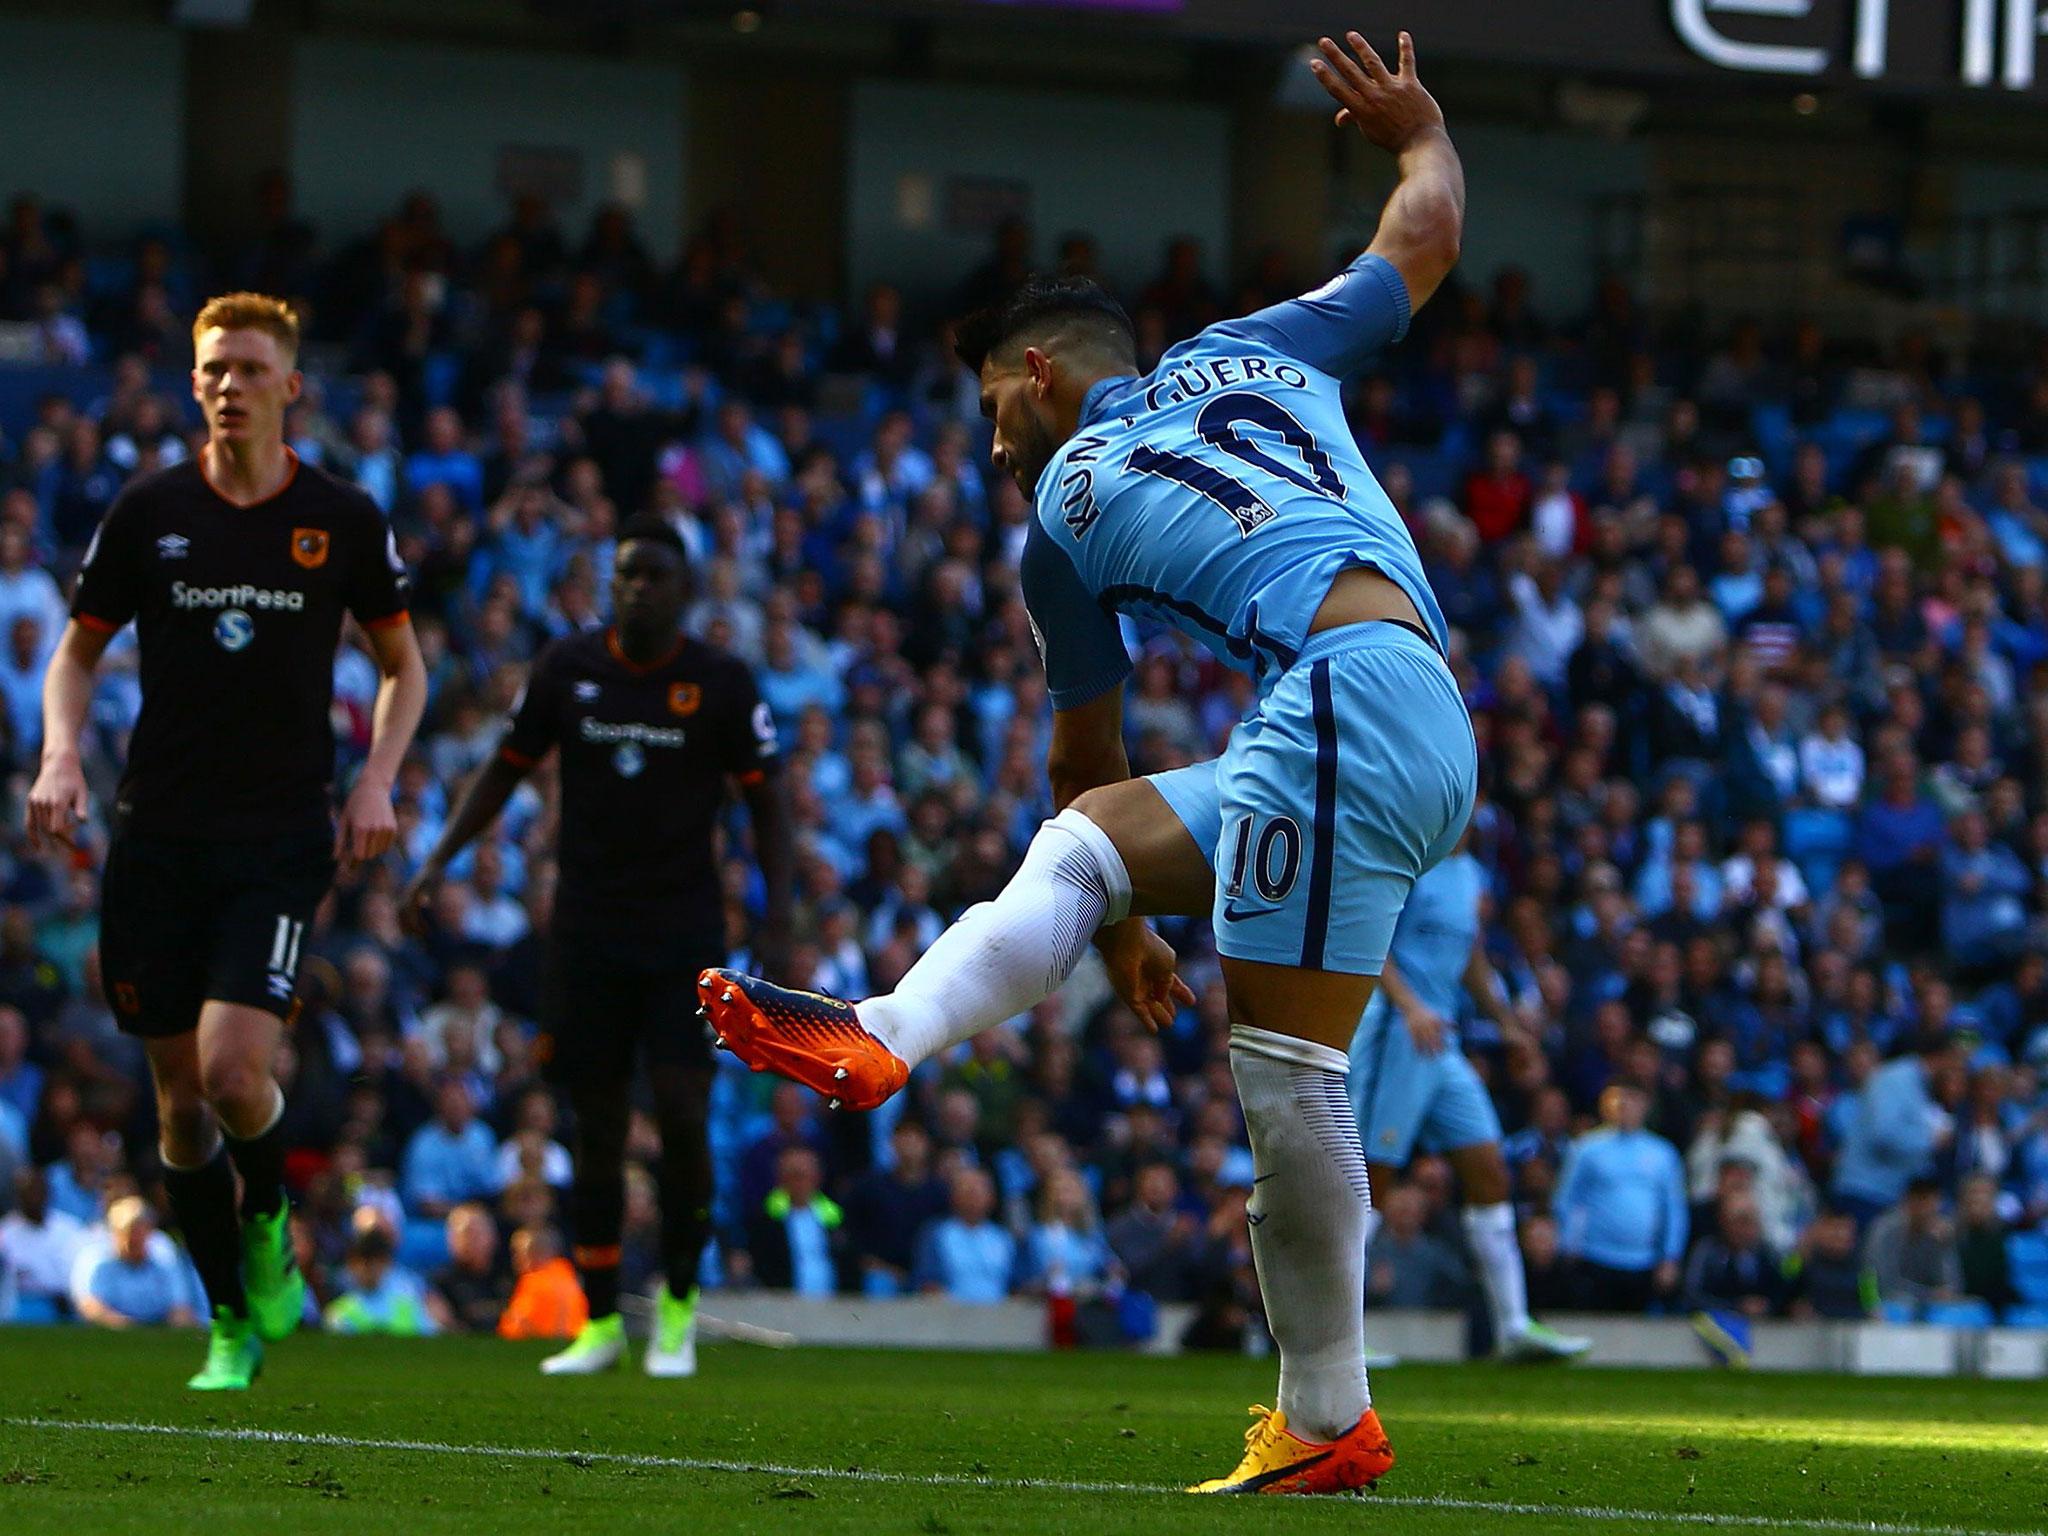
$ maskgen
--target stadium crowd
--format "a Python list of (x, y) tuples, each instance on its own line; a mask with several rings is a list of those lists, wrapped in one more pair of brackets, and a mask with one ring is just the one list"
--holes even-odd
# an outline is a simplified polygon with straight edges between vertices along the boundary
[[(309, 319), (308, 387), (287, 428), (300, 457), (359, 482), (394, 520), (434, 692), (399, 790), (400, 851), (336, 889), (306, 945), (303, 1013), (284, 1053), (299, 1253), (331, 1328), (562, 1335), (581, 1321), (562, 1225), (569, 1156), (531, 1041), (552, 892), (550, 796), (529, 786), (441, 889), (426, 937), (405, 930), (393, 899), (497, 738), (537, 646), (603, 620), (614, 527), (643, 509), (673, 520), (694, 554), (692, 630), (752, 662), (779, 725), (801, 848), (796, 982), (852, 998), (887, 989), (957, 910), (997, 890), (1043, 816), (1048, 706), (1014, 572), (1029, 508), (987, 465), (974, 388), (932, 317), (999, 296), (1044, 255), (1016, 225), (953, 295), (872, 290), (847, 314), (775, 293), (731, 220), (715, 220), (665, 269), (615, 208), (573, 239), (531, 198), (479, 250), (460, 249), (418, 193), (368, 236), (330, 246), (270, 186), (262, 238), (211, 258), (156, 236), (117, 251), (24, 195), (0, 239), (0, 720), (12, 790), (0, 899), (0, 1317), (126, 1325), (203, 1316), (203, 1297), (156, 1218), (153, 1111), (137, 1043), (117, 1033), (96, 974), (96, 826), (70, 858), (25, 853), (18, 808), (38, 755), (40, 681), (82, 550), (123, 481), (192, 452), (188, 319), (207, 292), (242, 285), (294, 296)], [(1521, 1028), (1467, 1018), (1464, 1041), (1500, 1105), (1536, 1310), (1598, 1300), (1590, 1275), (1636, 1272), (1660, 1311), (2048, 1322), (2048, 348), (1980, 362), (1908, 334), (1882, 349), (1744, 323), (1712, 335), (1606, 284), (1588, 316), (1547, 314), (1521, 273), (1448, 288), (1352, 396), (1354, 429), (1426, 556), (1482, 747), (1475, 849), (1491, 876), (1488, 942)], [(883, 1112), (831, 1117), (803, 1091), (722, 1061), (713, 1113), (721, 1192), (707, 1284), (993, 1299), (1044, 1293), (1077, 1337), (1142, 1332), (1150, 1302), (1195, 1302), (1190, 1344), (1238, 1348), (1259, 1316), (1243, 1213), (1251, 1166), (1226, 1060), (1227, 1016), (1205, 922), (1163, 924), (1200, 999), (1167, 1034), (1147, 1035), (1086, 969), (1058, 998), (927, 1068)], [(1135, 632), (1127, 727), (1138, 772), (1216, 754), (1251, 690), (1170, 635)], [(1429, 1156), (1379, 1199), (1369, 1305), (1459, 1307), (1473, 1300), (1447, 1163)], [(1190, 241), (1129, 301), (1146, 363), (1201, 326), (1315, 282), (1271, 256), (1236, 290), (1214, 290)], [(95, 788), (104, 807), (138, 703), (132, 636), (112, 648), (92, 711)], [(631, 1143), (626, 1284), (653, 1264), (655, 1130), (643, 1117)], [(376, 672), (347, 644), (335, 662), (343, 774), (365, 747)], [(726, 861), (727, 942), (742, 964), (762, 892), (735, 818)], [(1057, 263), (1092, 273), (1095, 246), (1069, 236)], [(1638, 1177), (1646, 1137), (1669, 1177)]]

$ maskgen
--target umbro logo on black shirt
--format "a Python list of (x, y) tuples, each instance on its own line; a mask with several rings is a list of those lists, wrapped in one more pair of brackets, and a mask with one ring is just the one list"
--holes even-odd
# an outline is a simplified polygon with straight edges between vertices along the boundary
[[(405, 621), (408, 584), (381, 513), (363, 492), (311, 466), (298, 465), (284, 487), (264, 502), (238, 507), (215, 493), (195, 460), (132, 481), (116, 499), (93, 539), (73, 597), (72, 616), (81, 626), (107, 635), (132, 620), (138, 634), (143, 701), (120, 791), (135, 831), (220, 839), (261, 837), (327, 826), (336, 754), (332, 728), (333, 660), (345, 613), (369, 628)], [(322, 557), (310, 565), (304, 551), (316, 545)]]

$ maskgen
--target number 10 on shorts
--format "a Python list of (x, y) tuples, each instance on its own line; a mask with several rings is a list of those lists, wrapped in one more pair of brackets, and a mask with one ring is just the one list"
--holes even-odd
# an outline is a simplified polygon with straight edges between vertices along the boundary
[(1233, 902), (1242, 894), (1248, 872), (1259, 897), (1272, 904), (1283, 901), (1295, 885), (1301, 866), (1302, 836), (1298, 823), (1292, 817), (1280, 816), (1269, 819), (1253, 840), (1255, 817), (1247, 813), (1238, 820), (1231, 834), (1231, 868), (1224, 894)]

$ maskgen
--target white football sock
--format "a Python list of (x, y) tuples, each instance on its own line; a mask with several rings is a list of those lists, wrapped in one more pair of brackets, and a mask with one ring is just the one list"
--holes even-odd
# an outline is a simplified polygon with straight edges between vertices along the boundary
[(1257, 1179), (1250, 1202), (1251, 1237), (1268, 1324), (1281, 1358), (1278, 1406), (1294, 1433), (1311, 1442), (1329, 1442), (1349, 1431), (1370, 1406), (1363, 1331), (1365, 1218), (1371, 1207), (1366, 1162), (1345, 1085), (1348, 1063), (1345, 1053), (1306, 1040), (1240, 1025), (1231, 1031), (1231, 1065), (1246, 1119)]
[(1369, 1252), (1373, 1240), (1380, 1226), (1381, 1218), (1378, 1209), (1369, 1207), (1363, 1216), (1361, 1229), (1362, 1233), (1362, 1247)]
[(859, 1022), (910, 1066), (1033, 1007), (1065, 983), (1100, 927), (1128, 916), (1131, 892), (1128, 872), (1110, 837), (1082, 813), (1069, 808), (1041, 826), (1015, 876), (993, 900), (968, 909), (905, 974), (893, 993), (857, 1003)]
[(1486, 1206), (1467, 1206), (1461, 1216), (1466, 1239), (1478, 1261), (1479, 1274), (1491, 1308), (1497, 1341), (1504, 1341), (1522, 1333), (1529, 1325), (1524, 1268), (1517, 1241), (1515, 1218), (1511, 1204), (1504, 1203)]

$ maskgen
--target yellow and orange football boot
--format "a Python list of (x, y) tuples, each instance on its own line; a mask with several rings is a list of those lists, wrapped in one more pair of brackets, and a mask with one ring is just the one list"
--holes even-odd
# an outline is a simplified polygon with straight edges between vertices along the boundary
[(1375, 1412), (1369, 1408), (1353, 1428), (1332, 1443), (1311, 1443), (1289, 1432), (1284, 1413), (1255, 1405), (1249, 1410), (1256, 1422), (1245, 1432), (1246, 1451), (1238, 1467), (1228, 1476), (1199, 1483), (1186, 1491), (1199, 1494), (1330, 1494), (1369, 1489), (1394, 1465), (1394, 1454)]
[(910, 1072), (907, 1065), (861, 1025), (853, 1004), (814, 993), (789, 989), (734, 971), (710, 967), (698, 979), (701, 1015), (708, 1021), (718, 1045), (730, 1050), (754, 1070), (779, 1073), (829, 1098), (833, 1108), (872, 1110), (904, 1086)]

